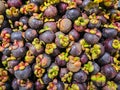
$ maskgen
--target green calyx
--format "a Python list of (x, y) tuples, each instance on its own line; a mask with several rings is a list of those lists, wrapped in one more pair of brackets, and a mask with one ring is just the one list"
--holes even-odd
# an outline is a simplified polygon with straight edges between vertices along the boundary
[(68, 87), (68, 90), (80, 90), (78, 85), (76, 84), (72, 84), (71, 87)]
[(75, 61), (75, 62), (80, 60), (80, 58), (79, 57), (69, 56), (69, 60)]
[(40, 50), (42, 46), (42, 44), (45, 44), (37, 38), (35, 38), (32, 43), (37, 50)]
[(115, 17), (115, 20), (120, 20), (120, 13), (119, 9), (116, 13), (112, 14), (111, 18), (112, 16), (113, 20)]
[(50, 30), (52, 29), (47, 26), (46, 26), (38, 32), (40, 33), (40, 34), (46, 31)]
[(94, 0), (95, 3), (99, 3), (103, 2), (103, 0)]
[(82, 39), (81, 41), (80, 39), (80, 44), (81, 44), (83, 51), (86, 47), (87, 48), (92, 46), (84, 40), (86, 39)]
[(106, 0), (103, 0), (105, 6), (109, 7), (110, 6), (114, 3), (114, 0), (108, 0), (110, 1)]
[(26, 11), (32, 11), (32, 10), (36, 12), (37, 12), (38, 8), (37, 7), (34, 3), (30, 3), (26, 5)]
[(35, 65), (34, 70), (34, 75), (35, 73), (36, 77), (41, 78), (43, 75), (45, 71), (46, 70), (42, 68), (38, 65)]
[(15, 8), (16, 7), (11, 7), (11, 8), (6, 10), (6, 14), (9, 16), (17, 17), (19, 14), (19, 9)]
[(60, 39), (60, 44), (64, 47), (68, 46), (69, 42), (69, 37), (67, 36), (62, 35), (64, 34), (59, 34), (58, 38)]
[(24, 63), (22, 60), (19, 64), (14, 67), (14, 71), (21, 70), (21, 71), (25, 69), (29, 64), (28, 63)]
[(115, 55), (113, 59), (114, 63), (112, 65), (115, 69), (118, 73), (120, 70), (120, 61), (118, 60), (120, 56), (119, 51), (120, 50), (118, 50)]
[(117, 90), (118, 87), (117, 84), (112, 81), (108, 81), (107, 84), (109, 88), (113, 90)]
[(105, 24), (104, 26), (105, 28), (109, 28), (118, 29), (117, 25), (116, 27), (113, 23), (109, 24)]
[(13, 56), (9, 57), (5, 60), (10, 61), (15, 60), (17, 59)]
[(36, 59), (36, 63), (40, 65), (42, 67), (46, 66), (48, 59), (46, 57), (45, 58), (43, 54), (41, 54), (37, 56)]
[(20, 86), (25, 87), (27, 89), (31, 89), (33, 85), (32, 81), (31, 83), (30, 80), (26, 79), (28, 80), (20, 80), (18, 81)]
[(2, 61), (3, 66), (6, 66), (8, 62), (6, 61), (8, 60), (3, 60), (5, 61)]
[(43, 13), (38, 14), (34, 13), (33, 16), (36, 18), (34, 19), (41, 20), (43, 19)]
[(111, 65), (114, 67), (117, 72), (119, 72), (120, 70), (120, 61), (117, 60), (116, 62), (114, 58), (114, 64)]
[(68, 73), (64, 75), (61, 79), (61, 81), (70, 83), (72, 79), (73, 73), (72, 72), (68, 72)]
[(49, 69), (48, 73), (48, 77), (52, 79), (56, 77), (57, 76), (59, 71), (59, 67), (58, 66), (54, 66), (50, 69)]
[(91, 60), (90, 49), (89, 48), (85, 48), (85, 53), (87, 56), (89, 60)]
[(84, 9), (87, 11), (88, 11), (93, 8), (98, 8), (99, 7), (99, 3), (96, 3), (92, 1), (90, 2), (86, 5)]
[(57, 86), (56, 83), (57, 85), (57, 80), (55, 78), (52, 82), (51, 81), (47, 87), (47, 90), (57, 90)]
[(73, 60), (76, 61), (80, 60), (80, 58), (78, 57), (74, 57)]
[(36, 80), (41, 84), (44, 84), (43, 80), (40, 78)]
[(89, 33), (94, 34), (98, 33), (97, 32), (97, 30), (95, 29), (91, 29), (89, 32)]
[(23, 30), (23, 26), (19, 26), (19, 28), (18, 26), (19, 30)]
[(45, 67), (46, 66), (48, 62), (48, 58), (47, 58), (42, 54), (41, 54), (37, 56), (36, 59), (36, 63), (40, 65), (41, 67)]
[(120, 41), (116, 39), (114, 39), (112, 43), (113, 48), (118, 49), (120, 49)]
[(1, 26), (4, 20), (4, 16), (2, 15), (0, 15), (0, 24)]
[(6, 59), (2, 61), (2, 64), (5, 66), (7, 66), (8, 62), (11, 61), (15, 60), (17, 59), (13, 56), (11, 56)]
[(89, 20), (82, 17), (79, 17), (76, 21), (75, 19), (75, 23), (74, 21), (75, 25), (80, 26), (86, 26), (88, 24)]
[(115, 64), (118, 65), (120, 64), (120, 62), (115, 56), (113, 59)]
[(1, 82), (0, 83), (0, 90), (6, 90), (6, 87), (5, 83)]
[(23, 7), (20, 8), (20, 12), (27, 15), (28, 13), (29, 15), (29, 11), (30, 12), (34, 13), (32, 12), (36, 13), (38, 10), (38, 6), (36, 4), (32, 3), (28, 3), (28, 4), (23, 6)]
[(90, 49), (91, 55), (91, 56), (93, 60), (98, 58), (101, 53), (101, 49), (100, 45), (96, 44)]
[(61, 60), (65, 60), (67, 63), (69, 59), (68, 58), (68, 53), (63, 52), (58, 56), (60, 59)]
[[(12, 20), (8, 20), (9, 23), (11, 28), (13, 29), (14, 27), (13, 24)], [(15, 30), (13, 30), (13, 31), (14, 31)], [(17, 30), (16, 29), (16, 31), (17, 31)]]
[(48, 17), (44, 18), (44, 22), (54, 22), (56, 20), (53, 18), (46, 18)]
[(44, 2), (44, 4), (40, 6), (40, 10), (43, 11), (45, 11), (50, 5), (51, 7), (51, 3), (47, 2)]
[(86, 73), (93, 72), (94, 68), (94, 66), (92, 62), (90, 60), (88, 63), (84, 65), (83, 69)]
[(61, 0), (61, 2), (68, 3), (72, 2), (70, 1), (72, 0)]
[(57, 47), (55, 43), (49, 43), (51, 44), (46, 44), (45, 52), (48, 54), (52, 54), (54, 50), (54, 49), (58, 48)]
[(92, 75), (91, 78), (92, 81), (99, 82), (104, 82), (105, 84), (106, 80), (106, 77), (101, 73), (97, 73), (96, 75)]
[(68, 4), (67, 9), (76, 8), (76, 2), (72, 1), (71, 0)]
[(88, 87), (87, 90), (96, 90), (96, 86), (94, 85), (92, 81), (88, 83)]
[(60, 2), (60, 0), (47, 0), (47, 3), (54, 4), (56, 4)]
[(90, 22), (93, 24), (97, 24), (99, 20), (95, 19), (91, 19)]
[(93, 24), (97, 24), (99, 20), (98, 18), (97, 20), (97, 17), (95, 13), (93, 13), (93, 14), (89, 16), (90, 22)]
[(120, 20), (120, 16), (116, 16), (115, 18), (116, 20)]
[(4, 83), (8, 81), (9, 78), (8, 73), (5, 69), (1, 68), (0, 69), (0, 82)]
[(25, 62), (30, 63), (34, 60), (35, 56), (32, 54), (30, 50), (28, 51), (27, 52), (25, 58)]

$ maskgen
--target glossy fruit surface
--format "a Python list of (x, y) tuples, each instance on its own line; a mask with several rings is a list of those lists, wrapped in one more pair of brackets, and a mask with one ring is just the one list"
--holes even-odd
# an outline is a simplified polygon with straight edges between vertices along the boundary
[(73, 9), (75, 8), (67, 10), (65, 16), (66, 14), (67, 18), (71, 19), (69, 20), (74, 20), (78, 18), (80, 14), (79, 9)]
[(106, 65), (101, 68), (101, 72), (109, 79), (110, 79), (114, 78), (117, 74), (116, 69), (112, 66), (109, 64), (107, 65)]
[(30, 41), (31, 41), (35, 38), (37, 37), (37, 33), (36, 30), (32, 29), (27, 29), (25, 33), (25, 38)]

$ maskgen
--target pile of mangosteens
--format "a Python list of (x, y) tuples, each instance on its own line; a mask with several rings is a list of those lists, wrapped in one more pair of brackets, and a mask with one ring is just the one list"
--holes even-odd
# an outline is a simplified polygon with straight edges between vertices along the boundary
[(0, 90), (120, 90), (120, 0), (0, 0)]

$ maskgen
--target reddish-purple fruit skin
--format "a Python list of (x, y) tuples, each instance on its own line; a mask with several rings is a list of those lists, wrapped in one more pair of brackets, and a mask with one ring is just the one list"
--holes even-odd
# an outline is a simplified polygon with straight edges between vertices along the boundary
[(93, 24), (89, 22), (88, 25), (89, 28), (99, 28), (101, 25), (101, 21), (99, 19), (97, 24)]
[(82, 48), (79, 43), (74, 43), (71, 47), (70, 54), (74, 56), (79, 56), (81, 54), (82, 50)]
[(3, 52), (3, 56), (4, 55), (10, 56), (11, 52), (9, 49), (10, 48), (5, 48)]
[(86, 54), (82, 54), (80, 60), (82, 64), (83, 64), (87, 63), (89, 59), (88, 58)]
[(62, 60), (58, 57), (56, 57), (55, 60), (58, 66), (65, 66), (66, 65), (66, 61), (64, 60)]
[(68, 18), (73, 21), (79, 17), (80, 13), (79, 9), (75, 8), (71, 9), (68, 9), (65, 14), (67, 18)]
[(15, 56), (17, 58), (23, 57), (24, 56), (26, 52), (26, 48), (24, 47), (20, 47), (11, 51), (14, 57)]
[(78, 83), (84, 83), (87, 79), (87, 74), (83, 71), (81, 70), (79, 71), (73, 75), (73, 80), (74, 80)]
[(46, 22), (43, 27), (48, 27), (54, 32), (58, 31), (57, 30), (57, 27), (56, 22), (51, 22), (53, 21), (49, 22)]
[(44, 68), (45, 68), (49, 67), (52, 61), (51, 57), (48, 55), (44, 53), (43, 55), (42, 53), (43, 57), (47, 60), (47, 62), (45, 66), (41, 66)]
[(52, 81), (53, 80), (49, 78), (47, 72), (42, 78), (43, 81), (45, 85)]
[(44, 12), (44, 16), (49, 17), (47, 18), (52, 18), (56, 16), (58, 12), (56, 7), (55, 7), (51, 5), (51, 6), (48, 7)]
[(17, 41), (22, 40), (23, 40), (22, 33), (21, 31), (15, 31), (17, 32), (12, 32), (11, 37), (11, 41), (14, 42), (14, 40), (19, 40)]
[(101, 38), (97, 36), (89, 33), (85, 33), (84, 36), (84, 38), (88, 43), (93, 44), (97, 43), (100, 39)]
[(41, 20), (39, 20), (32, 16), (32, 17), (29, 18), (28, 22), (29, 26), (33, 29), (40, 29), (42, 27), (43, 23), (43, 21)]
[(114, 58), (111, 57), (109, 53), (105, 52), (104, 55), (103, 55), (98, 59), (98, 63), (101, 65), (105, 65), (111, 63), (111, 60)]
[(8, 0), (7, 3), (9, 7), (20, 7), (22, 4), (21, 0)]
[[(29, 87), (23, 86), (21, 86), (20, 85), (19, 90), (27, 90), (27, 89)], [(28, 89), (29, 90), (34, 90), (34, 89), (33, 85), (32, 87)]]
[(57, 86), (57, 90), (64, 90), (64, 86), (65, 87), (63, 82), (59, 81), (58, 81), (57, 85), (55, 86)]
[(60, 54), (60, 50), (57, 48), (56, 48), (51, 55), (54, 56), (56, 56)]
[(94, 69), (92, 73), (90, 74), (96, 74), (100, 71), (100, 67), (97, 63), (93, 62)]
[(120, 84), (120, 73), (119, 71), (114, 79), (115, 82)]
[(69, 73), (68, 72), (68, 69), (66, 68), (61, 68), (60, 71), (59, 75), (61, 79), (65, 74)]
[(34, 55), (36, 56), (40, 54), (44, 51), (44, 47), (42, 47), (38, 50), (30, 43), (26, 43), (26, 45), (25, 46), (29, 48), (29, 49), (33, 54)]
[(31, 41), (35, 38), (37, 37), (37, 31), (33, 29), (27, 29), (25, 32), (25, 38), (30, 41)]
[(27, 16), (24, 16), (20, 17), (19, 21), (21, 22), (25, 25), (29, 24), (28, 23), (28, 19), (29, 20)]
[(74, 29), (72, 29), (69, 33), (69, 38), (72, 39), (70, 37), (72, 36), (73, 37), (73, 41), (78, 41), (80, 37), (80, 34)]
[(46, 43), (50, 43), (55, 39), (55, 35), (53, 31), (47, 30), (49, 31), (46, 31), (41, 34), (40, 33), (39, 39), (45, 42)]
[(4, 3), (1, 1), (0, 2), (0, 6), (1, 6), (0, 10), (0, 14), (3, 14), (4, 13), (6, 8)]
[(34, 3), (38, 5), (42, 4), (44, 1), (45, 0), (30, 0), (32, 4), (33, 3)]
[(57, 11), (61, 14), (64, 14), (67, 9), (67, 6), (69, 6), (65, 3), (61, 3), (57, 5), (59, 6), (58, 7), (59, 11)]
[(42, 84), (38, 81), (36, 81), (35, 84), (35, 88), (36, 90), (40, 90), (44, 89), (44, 85)]
[(16, 77), (12, 82), (12, 87), (14, 90), (18, 90), (19, 88), (19, 86), (17, 82), (17, 81)]
[(14, 72), (15, 77), (18, 79), (27, 79), (31, 74), (31, 70), (30, 66), (28, 66), (23, 70), (18, 70)]
[(101, 68), (101, 72), (105, 75), (108, 80), (110, 80), (114, 78), (117, 74), (117, 72), (113, 66), (109, 64), (106, 65), (102, 67)]
[(114, 39), (106, 39), (104, 42), (104, 46), (106, 51), (110, 53), (115, 53), (117, 50), (113, 48), (112, 44), (113, 40)]
[(116, 29), (108, 28), (104, 28), (102, 31), (103, 36), (106, 38), (114, 38), (117, 34), (117, 30)]
[(78, 84), (78, 85), (80, 89), (81, 90), (87, 90), (86, 83), (80, 83), (82, 84)]

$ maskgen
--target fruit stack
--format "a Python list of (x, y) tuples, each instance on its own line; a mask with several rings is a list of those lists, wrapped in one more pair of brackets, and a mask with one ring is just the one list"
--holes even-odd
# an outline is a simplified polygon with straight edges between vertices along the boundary
[(120, 9), (120, 4), (119, 0), (0, 0), (0, 62), (0, 90), (120, 90)]

